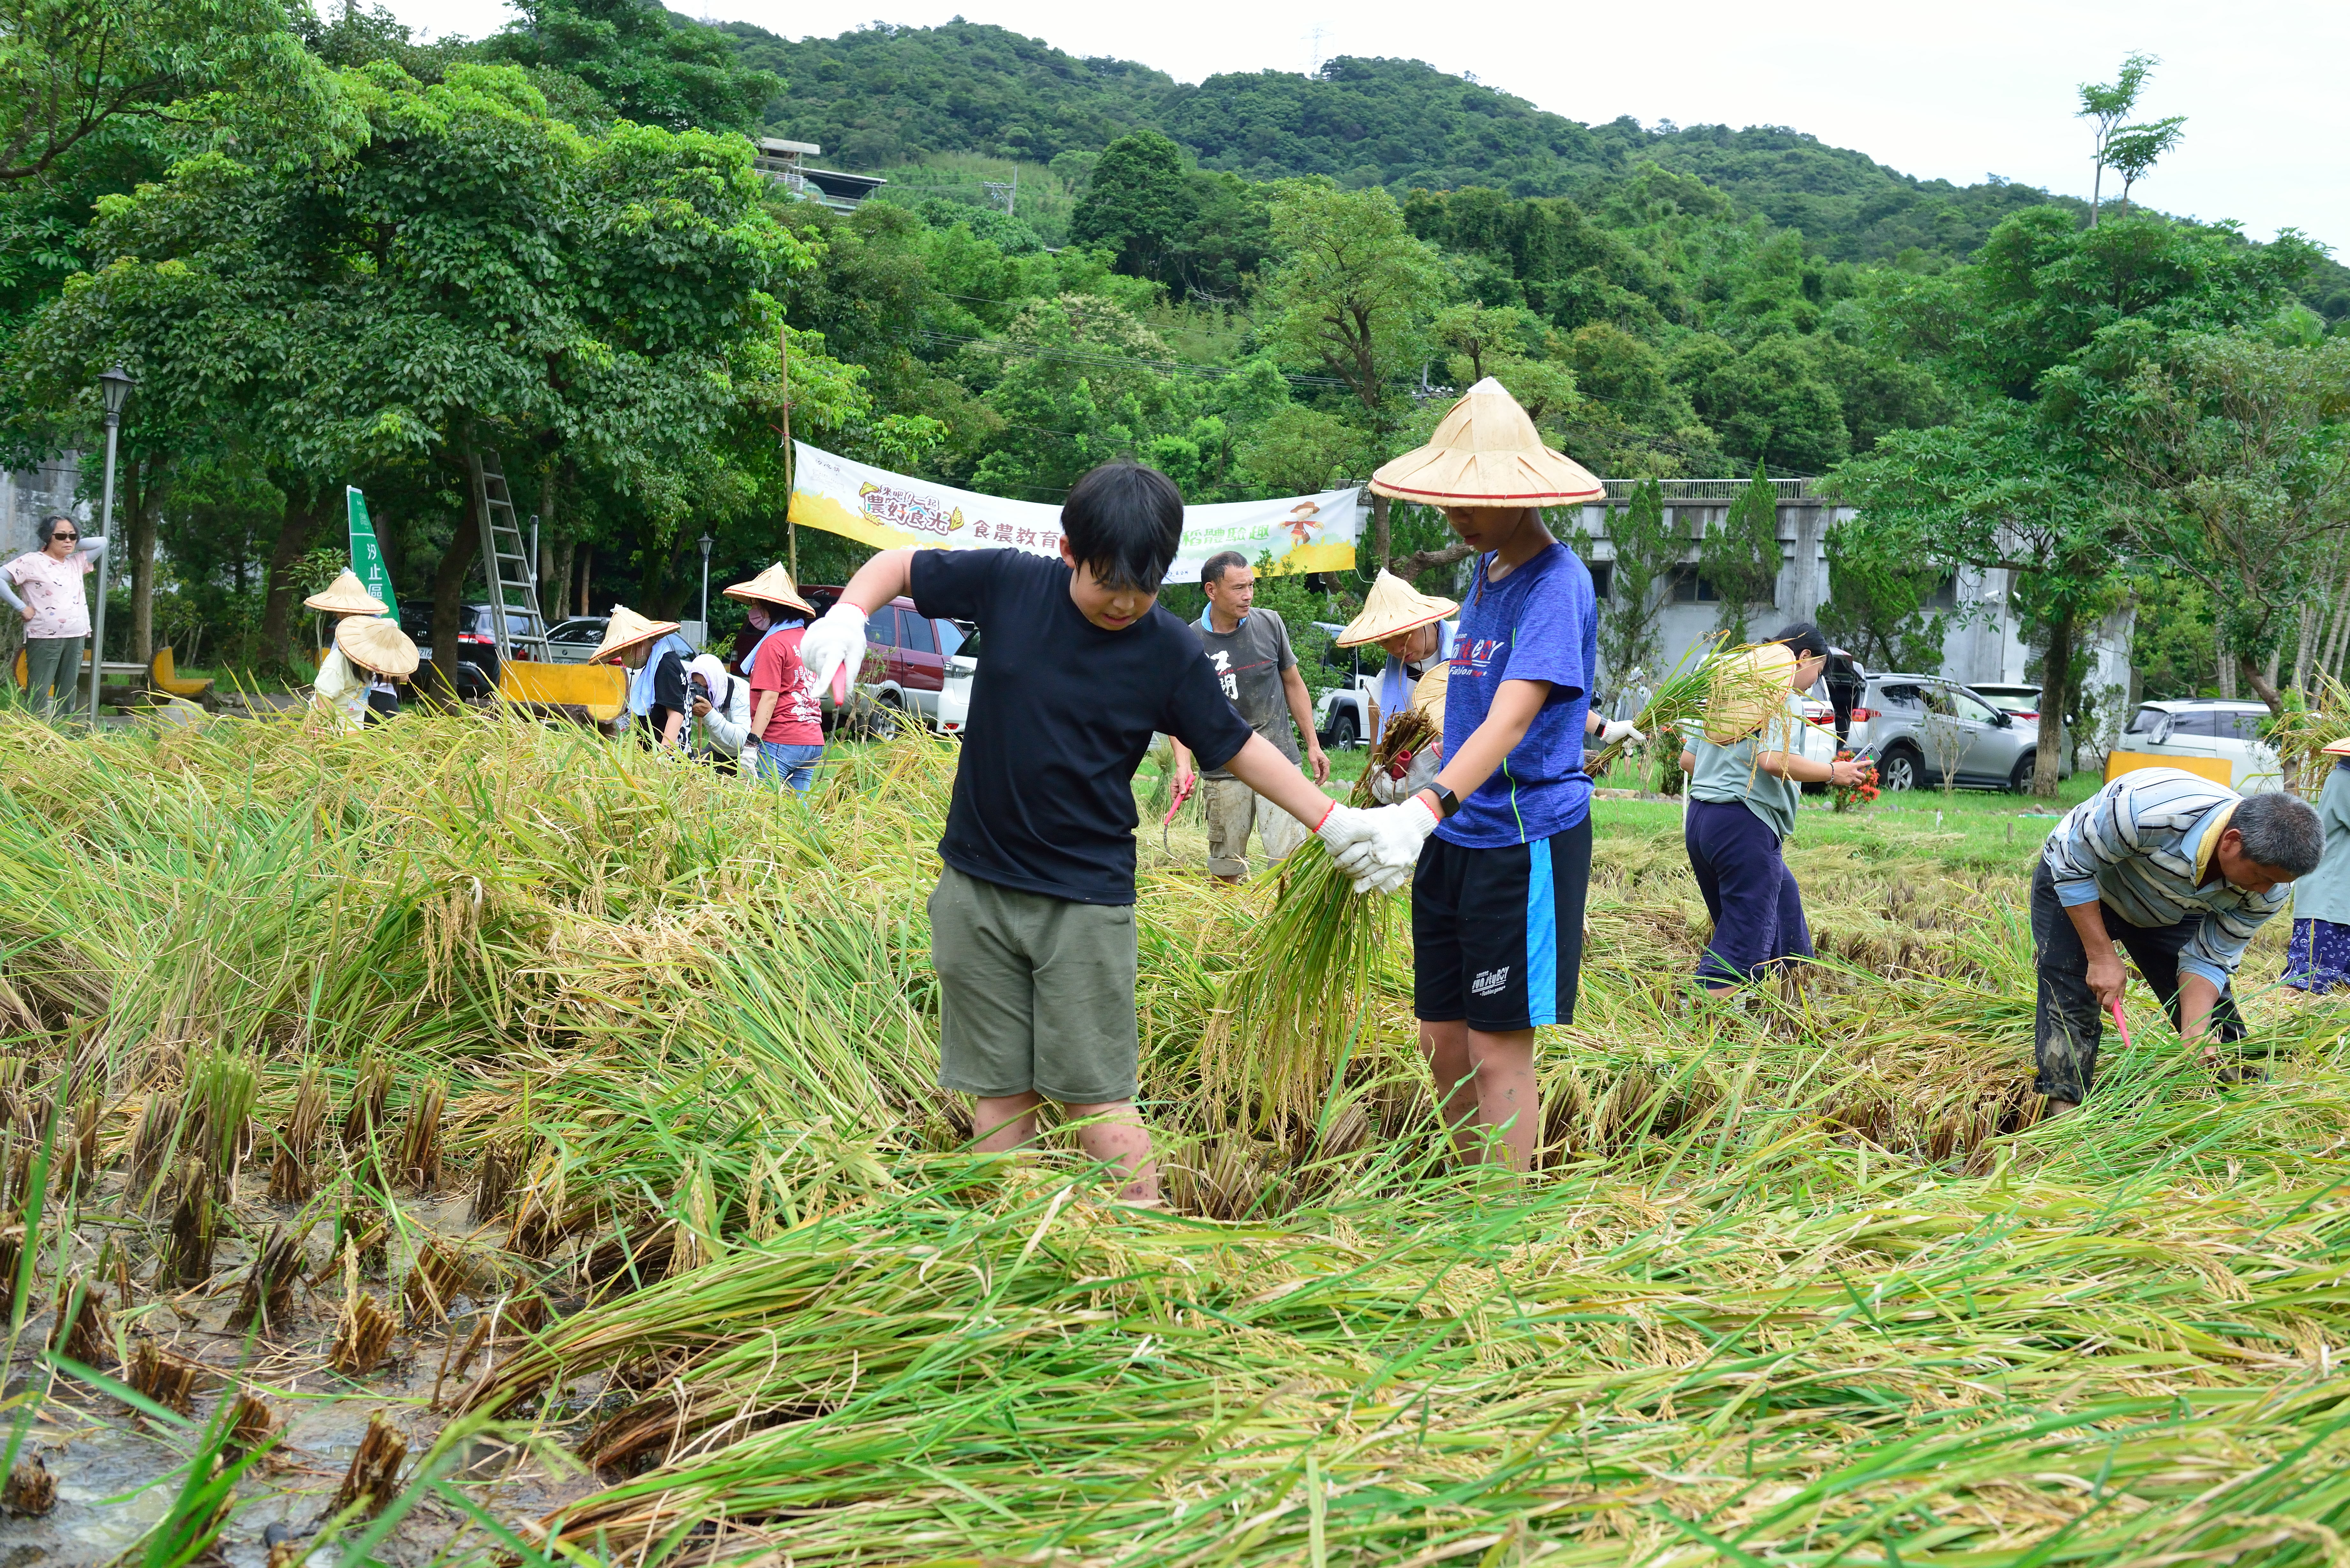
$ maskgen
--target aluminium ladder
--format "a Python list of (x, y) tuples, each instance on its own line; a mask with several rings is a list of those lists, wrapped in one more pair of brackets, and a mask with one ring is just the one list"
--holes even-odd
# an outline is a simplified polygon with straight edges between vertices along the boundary
[(498, 452), (487, 449), (469, 459), (481, 537), (481, 550), (488, 580), (491, 630), (501, 667), (516, 658), (544, 661), (548, 658), (545, 621), (539, 608), (536, 566), (521, 534)]

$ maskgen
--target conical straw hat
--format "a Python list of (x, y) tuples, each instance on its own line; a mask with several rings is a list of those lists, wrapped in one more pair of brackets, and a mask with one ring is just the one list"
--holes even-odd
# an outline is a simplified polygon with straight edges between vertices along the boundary
[(727, 587), (723, 591), (724, 597), (792, 607), (813, 618), (818, 612), (799, 595), (784, 564), (778, 563), (771, 566), (750, 581)]
[(652, 620), (624, 606), (616, 604), (611, 613), (604, 639), (589, 662), (602, 662), (624, 652), (635, 644), (661, 637), (680, 629), (679, 622)]
[(1429, 444), (1389, 462), (1373, 473), (1371, 489), (1390, 497), (1440, 506), (1535, 506), (1595, 501), (1604, 495), (1604, 484), (1581, 466), (1544, 444), (1530, 418), (1503, 385), (1490, 377), (1475, 384), (1440, 422)]
[(368, 593), (354, 571), (346, 567), (325, 590), (303, 600), (305, 607), (316, 611), (382, 617), (390, 607)]
[(2329, 754), (2340, 757), (2350, 757), (2350, 735), (2324, 745), (2320, 750), (2322, 754)]
[(1426, 712), (1438, 735), (1442, 735), (1449, 683), (1450, 660), (1437, 664), (1423, 674), (1412, 688), (1411, 708)]
[(1406, 580), (1382, 568), (1378, 574), (1362, 611), (1334, 639), (1335, 646), (1350, 648), (1373, 642), (1440, 620), (1459, 611), (1457, 601), (1419, 593)]
[(1713, 662), (1701, 726), (1707, 739), (1719, 746), (1736, 743), (1762, 729), (1773, 716), (1785, 714), (1790, 692), (1789, 680), (1798, 664), (1796, 654), (1783, 643), (1769, 642), (1727, 652)]
[(335, 644), (348, 660), (362, 669), (393, 679), (403, 679), (414, 673), (420, 665), (418, 646), (390, 619), (355, 616), (342, 620), (336, 628)]

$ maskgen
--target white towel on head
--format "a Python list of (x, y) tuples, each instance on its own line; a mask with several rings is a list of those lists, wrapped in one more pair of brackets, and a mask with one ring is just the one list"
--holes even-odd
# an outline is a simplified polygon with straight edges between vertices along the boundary
[(747, 739), (750, 715), (748, 681), (728, 674), (718, 657), (706, 653), (696, 656), (686, 665), (690, 689), (692, 675), (702, 675), (712, 695), (710, 712), (703, 721), (713, 753), (729, 756), (738, 755)]

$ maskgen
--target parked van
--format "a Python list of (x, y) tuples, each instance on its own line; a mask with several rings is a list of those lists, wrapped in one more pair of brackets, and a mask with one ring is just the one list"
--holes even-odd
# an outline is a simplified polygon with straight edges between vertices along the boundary
[(2106, 764), (2108, 779), (2137, 767), (2170, 765), (2202, 774), (2245, 794), (2281, 787), (2281, 763), (2277, 753), (2261, 735), (2261, 727), (2272, 717), (2264, 703), (2218, 700), (2190, 699), (2140, 703), (2119, 737)]

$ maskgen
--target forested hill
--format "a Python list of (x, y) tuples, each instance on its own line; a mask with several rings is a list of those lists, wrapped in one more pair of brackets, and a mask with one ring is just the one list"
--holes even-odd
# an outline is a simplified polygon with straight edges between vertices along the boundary
[(1442, 189), (1491, 185), (1522, 196), (1565, 194), (1587, 201), (1643, 161), (1700, 177), (1746, 209), (1803, 232), (1813, 249), (1829, 260), (1884, 259), (1913, 247), (1933, 255), (1965, 256), (2010, 212), (2057, 199), (2033, 187), (1992, 180), (1969, 186), (1918, 180), (1791, 129), (1710, 126), (1649, 130), (1627, 118), (1589, 126), (1417, 61), (1337, 57), (1312, 77), (1284, 71), (1222, 74), (1191, 87), (1133, 61), (1077, 57), (998, 26), (959, 21), (933, 28), (868, 27), (833, 37), (791, 41), (743, 22), (723, 25), (745, 64), (774, 72), (788, 88), (768, 110), (770, 132), (824, 145), (827, 159), (856, 169), (884, 169), (940, 152), (965, 151), (1046, 161), (1064, 152), (1094, 152), (1125, 131), (1161, 130), (1208, 167), (1257, 179), (1326, 173), (1347, 184)]

